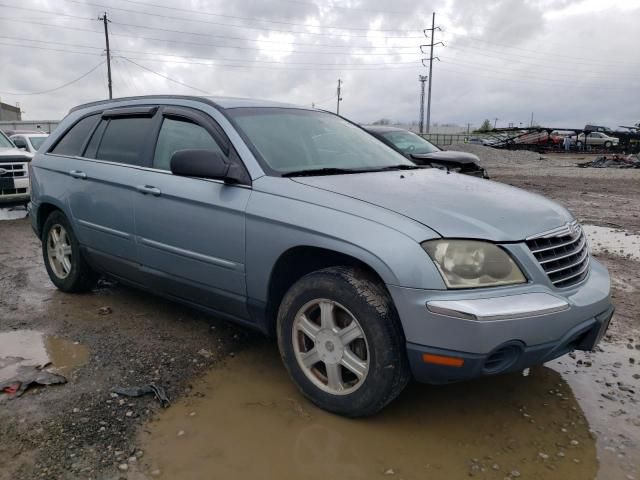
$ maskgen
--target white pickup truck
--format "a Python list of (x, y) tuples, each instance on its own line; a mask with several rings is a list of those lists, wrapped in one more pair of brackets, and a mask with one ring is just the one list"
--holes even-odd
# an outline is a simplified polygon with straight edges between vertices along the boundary
[(27, 153), (16, 148), (14, 144), (0, 130), (0, 205), (7, 204), (13, 204), (28, 203), (30, 196), (29, 163), (31, 160), (32, 154)]

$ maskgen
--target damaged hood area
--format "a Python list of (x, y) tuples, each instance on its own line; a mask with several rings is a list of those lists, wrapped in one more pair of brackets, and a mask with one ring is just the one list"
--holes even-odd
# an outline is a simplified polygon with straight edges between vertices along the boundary
[(345, 175), (333, 175), (291, 178), (295, 182), (366, 202), (394, 212), (417, 221), (447, 238), (464, 238), (485, 239), (498, 242), (521, 241), (528, 237), (563, 225), (573, 218), (565, 208), (541, 196), (499, 183), (436, 169), (421, 169), (405, 171), (379, 172)]
[(479, 159), (476, 155), (464, 152), (454, 151), (438, 151), (433, 153), (423, 154), (411, 154), (411, 157), (416, 160), (431, 161), (436, 161), (453, 162), (461, 164), (469, 164), (478, 163)]

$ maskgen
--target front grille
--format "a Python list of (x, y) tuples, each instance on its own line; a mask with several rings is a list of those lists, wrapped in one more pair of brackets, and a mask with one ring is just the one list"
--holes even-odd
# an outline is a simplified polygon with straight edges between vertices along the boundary
[(26, 194), (27, 192), (27, 188), (13, 188), (9, 189), (0, 189), (0, 196), (5, 195), (9, 195)]
[(28, 168), (26, 163), (0, 163), (0, 178), (23, 178), (28, 176)]
[(570, 286), (581, 282), (588, 274), (590, 257), (586, 237), (580, 225), (575, 221), (555, 231), (528, 239), (526, 243), (548, 276), (554, 286), (561, 288)]

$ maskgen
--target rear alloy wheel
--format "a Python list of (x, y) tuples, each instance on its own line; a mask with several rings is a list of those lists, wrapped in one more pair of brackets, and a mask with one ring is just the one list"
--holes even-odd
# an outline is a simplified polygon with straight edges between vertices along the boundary
[(607, 149), (610, 149), (612, 147), (612, 143), (611, 141), (607, 141), (604, 143), (604, 147)]
[(59, 211), (53, 211), (44, 223), (42, 234), (42, 250), (45, 266), (51, 280), (58, 289), (67, 292), (82, 292), (91, 290), (95, 286), (97, 279), (97, 275), (90, 267), (83, 256), (72, 228), (64, 214)]
[(54, 274), (61, 280), (67, 278), (71, 271), (72, 261), (72, 247), (67, 232), (63, 226), (59, 224), (55, 224), (51, 226), (47, 236), (46, 246), (48, 261)]
[(368, 272), (349, 267), (332, 267), (310, 273), (296, 282), (285, 295), (279, 308), (277, 329), (279, 349), (284, 363), (292, 379), (303, 393), (319, 407), (334, 413), (352, 417), (373, 415), (397, 396), (406, 385), (410, 377), (404, 337), (395, 307), (384, 285)]

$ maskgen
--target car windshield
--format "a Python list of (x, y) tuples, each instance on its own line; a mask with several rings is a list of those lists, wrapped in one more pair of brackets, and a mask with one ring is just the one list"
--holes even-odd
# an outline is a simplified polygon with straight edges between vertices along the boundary
[(440, 151), (440, 149), (418, 135), (408, 131), (391, 131), (382, 133), (381, 135), (403, 152), (409, 154), (427, 154)]
[(236, 108), (227, 110), (239, 129), (251, 143), (259, 154), (259, 159), (269, 173), (278, 175), (317, 170), (319, 174), (335, 174), (344, 171), (362, 171), (381, 170), (397, 167), (416, 166), (397, 152), (356, 126), (337, 116), (326, 112), (288, 108), (266, 108)]
[(12, 142), (5, 136), (3, 132), (0, 131), (0, 148), (15, 148)]
[(38, 150), (42, 144), (43, 144), (47, 137), (41, 136), (43, 137), (37, 137), (33, 136), (35, 137), (29, 137), (29, 139), (34, 149)]

